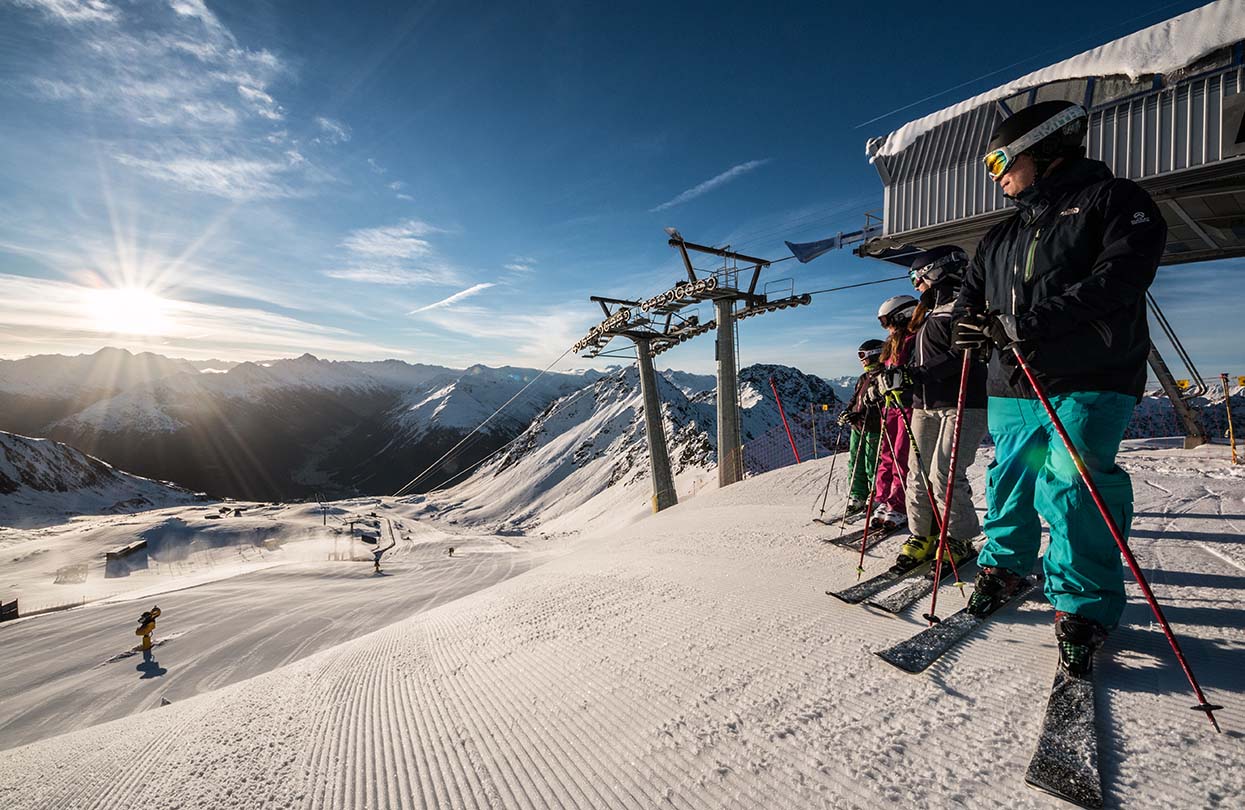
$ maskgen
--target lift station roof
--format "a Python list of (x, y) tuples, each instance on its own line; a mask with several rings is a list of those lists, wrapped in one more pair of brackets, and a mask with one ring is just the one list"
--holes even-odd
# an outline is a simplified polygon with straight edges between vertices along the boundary
[(1066, 99), (1084, 105), (1089, 112), (1087, 156), (1105, 162), (1117, 176), (1133, 179), (1153, 194), (1168, 223), (1169, 235), (1164, 265), (1245, 255), (1245, 59), (1245, 0), (1220, 0), (1030, 74), (905, 125), (886, 136), (870, 140), (865, 150), (884, 183), (883, 232), (856, 249), (862, 255), (885, 257), (904, 252), (906, 247), (952, 243), (972, 251), (990, 226), (1006, 217), (1011, 207), (984, 170), (981, 159), (993, 128), (1007, 115), (1043, 100)]

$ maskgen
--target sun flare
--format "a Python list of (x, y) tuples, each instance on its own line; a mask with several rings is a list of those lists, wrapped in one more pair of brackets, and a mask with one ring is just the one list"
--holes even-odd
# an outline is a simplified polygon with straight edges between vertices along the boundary
[(90, 318), (99, 332), (152, 335), (165, 333), (170, 325), (170, 302), (148, 290), (137, 288), (114, 288), (91, 291), (87, 304)]

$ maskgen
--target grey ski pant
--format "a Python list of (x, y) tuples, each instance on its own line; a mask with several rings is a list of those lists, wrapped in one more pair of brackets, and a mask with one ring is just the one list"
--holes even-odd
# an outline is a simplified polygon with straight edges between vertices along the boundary
[[(964, 413), (948, 536), (957, 539), (972, 539), (980, 533), (981, 526), (972, 501), (972, 492), (966, 474), (987, 431), (987, 409), (965, 409)], [(912, 431), (923, 461), (928, 467), (940, 513), (945, 509), (945, 498), (955, 422), (955, 408), (913, 410), (912, 417)], [(906, 506), (910, 533), (917, 536), (934, 536), (938, 534), (938, 524), (932, 513), (928, 497), (921, 478), (915, 451), (910, 451), (908, 484), (906, 490)]]

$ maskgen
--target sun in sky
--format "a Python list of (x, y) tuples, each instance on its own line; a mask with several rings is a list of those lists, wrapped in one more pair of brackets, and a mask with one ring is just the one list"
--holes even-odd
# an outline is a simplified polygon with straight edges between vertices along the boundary
[(86, 306), (88, 316), (98, 331), (108, 333), (155, 335), (166, 333), (171, 326), (171, 302), (149, 290), (137, 287), (122, 287), (92, 290), (87, 296)]

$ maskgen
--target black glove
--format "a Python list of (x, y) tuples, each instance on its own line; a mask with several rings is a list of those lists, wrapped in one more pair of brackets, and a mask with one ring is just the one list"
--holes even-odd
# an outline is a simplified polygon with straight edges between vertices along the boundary
[(884, 397), (893, 392), (897, 395), (911, 387), (911, 379), (906, 369), (903, 366), (883, 369), (878, 375), (875, 385), (879, 394)]
[(836, 423), (840, 426), (846, 426), (850, 424), (851, 420), (851, 414), (849, 410), (845, 410), (840, 413), (836, 419)]

